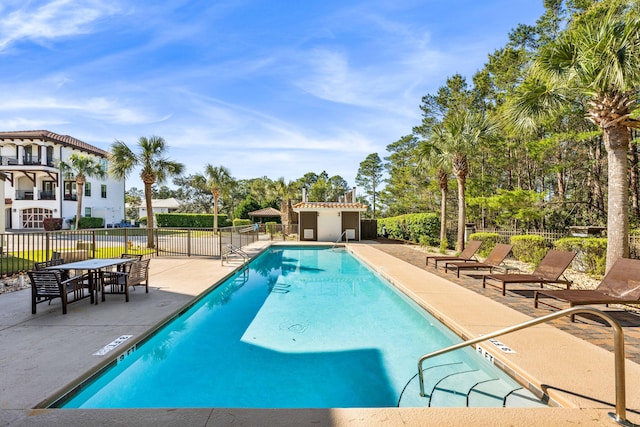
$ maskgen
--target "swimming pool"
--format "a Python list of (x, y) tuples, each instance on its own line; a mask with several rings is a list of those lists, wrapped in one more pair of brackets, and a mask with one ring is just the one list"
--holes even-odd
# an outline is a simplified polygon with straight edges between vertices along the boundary
[(118, 362), (56, 406), (67, 408), (221, 407), (300, 408), (420, 406), (436, 405), (459, 406), (460, 389), (474, 387), (476, 406), (487, 406), (499, 388), (527, 403), (534, 400), (508, 377), (469, 350), (435, 358), (428, 367), (431, 373), (432, 389), (440, 389), (441, 393), (432, 392), (429, 399), (418, 397), (416, 380), (417, 360), (423, 354), (460, 341), (457, 337), (343, 249), (299, 247), (274, 247), (253, 261), (248, 268), (224, 282), (126, 356), (119, 357)]

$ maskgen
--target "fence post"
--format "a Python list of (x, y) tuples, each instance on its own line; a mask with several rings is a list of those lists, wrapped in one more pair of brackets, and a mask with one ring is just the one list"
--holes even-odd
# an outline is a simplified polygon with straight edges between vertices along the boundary
[(92, 236), (92, 241), (91, 248), (88, 248), (91, 250), (92, 254), (92, 258), (95, 258), (96, 256), (96, 247), (97, 249), (96, 242), (96, 232), (95, 230), (91, 230)]

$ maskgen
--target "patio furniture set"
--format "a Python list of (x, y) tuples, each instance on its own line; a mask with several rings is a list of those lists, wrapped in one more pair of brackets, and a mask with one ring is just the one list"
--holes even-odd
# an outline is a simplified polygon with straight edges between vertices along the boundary
[[(483, 262), (476, 261), (475, 255), (483, 242), (471, 240), (458, 256), (426, 256), (426, 263), (427, 267), (432, 260), (436, 270), (439, 263), (444, 263), (446, 271), (455, 270), (458, 278), (461, 270), (489, 270), (488, 274), (482, 275), (482, 284), (484, 289), (488, 285), (502, 289), (502, 296), (506, 295), (506, 284), (539, 283), (541, 289), (534, 292), (534, 305), (536, 309), (541, 304), (557, 308), (541, 300), (543, 297), (567, 302), (572, 306), (598, 304), (640, 304), (640, 260), (623, 258), (617, 260), (596, 288), (591, 290), (570, 289), (572, 282), (564, 277), (564, 273), (576, 256), (576, 252), (553, 250), (549, 250), (536, 269), (530, 274), (509, 273), (508, 268), (504, 262), (514, 245), (502, 244), (497, 244)], [(557, 290), (544, 290), (544, 284), (559, 285), (565, 285), (567, 289)], [(504, 269), (506, 273), (494, 274), (494, 269)], [(576, 320), (572, 315), (571, 320)]]
[(67, 304), (90, 298), (92, 304), (98, 304), (98, 296), (101, 292), (104, 303), (106, 294), (125, 294), (125, 302), (129, 302), (129, 289), (138, 286), (145, 286), (145, 292), (149, 293), (148, 278), (149, 259), (142, 259), (141, 255), (122, 254), (121, 258), (103, 259), (91, 259), (67, 263), (60, 257), (43, 262), (35, 263), (35, 269), (28, 272), (31, 284), (32, 313), (35, 314), (37, 304), (60, 298), (62, 302), (62, 313), (67, 314)]

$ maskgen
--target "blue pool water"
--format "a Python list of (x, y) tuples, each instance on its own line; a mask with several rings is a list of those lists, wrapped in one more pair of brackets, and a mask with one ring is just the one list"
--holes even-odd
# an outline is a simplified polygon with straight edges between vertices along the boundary
[[(121, 360), (63, 403), (64, 408), (225, 407), (293, 408), (373, 407), (413, 406), (427, 406), (427, 402), (417, 394), (417, 360), (422, 355), (460, 341), (455, 335), (343, 249), (296, 247), (273, 247), (252, 262), (247, 270), (237, 274), (219, 286)], [(438, 357), (426, 365), (464, 364), (465, 369), (481, 369), (484, 376), (499, 377), (518, 385), (469, 349)]]

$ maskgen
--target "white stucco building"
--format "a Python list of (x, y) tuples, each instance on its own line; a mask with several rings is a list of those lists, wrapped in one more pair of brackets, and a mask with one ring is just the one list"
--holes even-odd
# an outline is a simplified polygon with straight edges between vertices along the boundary
[[(165, 199), (151, 199), (153, 214), (162, 213), (171, 213), (176, 211), (180, 207), (180, 203), (177, 199), (173, 198), (169, 198)], [(147, 212), (144, 199), (143, 198), (142, 205), (138, 209), (139, 218), (145, 217), (147, 216)]]
[(334, 242), (339, 239), (352, 241), (353, 240), (357, 241), (361, 240), (361, 214), (369, 208), (361, 203), (323, 202), (301, 202), (293, 206), (293, 211), (299, 215), (298, 219), (299, 225), (299, 240), (304, 241), (315, 241)]
[[(6, 229), (43, 229), (43, 218), (62, 218), (67, 221), (75, 216), (77, 207), (77, 193), (75, 180), (66, 180), (58, 167), (60, 160), (65, 161), (74, 153), (96, 157), (102, 162), (104, 167), (108, 169), (108, 152), (67, 135), (61, 135), (45, 130), (0, 132), (0, 170), (7, 178), (4, 183), (4, 224)], [(118, 223), (125, 217), (124, 204), (125, 182), (108, 176), (104, 180), (87, 176), (82, 203), (82, 217), (102, 217), (106, 223)]]

